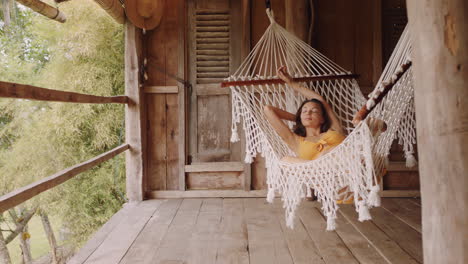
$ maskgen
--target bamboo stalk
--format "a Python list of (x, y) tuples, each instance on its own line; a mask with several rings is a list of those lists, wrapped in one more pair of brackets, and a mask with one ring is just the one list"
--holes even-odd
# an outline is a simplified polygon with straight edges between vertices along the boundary
[(65, 14), (56, 8), (49, 5), (41, 1), (37, 0), (15, 0), (18, 2), (25, 6), (26, 6), (39, 13), (49, 18), (57, 21), (63, 23), (67, 20)]
[(95, 0), (95, 2), (101, 6), (104, 10), (120, 24), (123, 24), (125, 21), (125, 14), (124, 9), (118, 0)]

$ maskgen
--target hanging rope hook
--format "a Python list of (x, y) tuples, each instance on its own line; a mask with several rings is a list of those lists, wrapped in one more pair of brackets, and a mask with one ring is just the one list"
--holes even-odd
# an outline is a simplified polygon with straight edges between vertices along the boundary
[(271, 8), (271, 1), (269, 0), (265, 0), (266, 12), (271, 24), (275, 23), (273, 11)]
[(267, 8), (266, 11), (266, 13), (269, 19), (271, 24), (276, 23), (275, 19), (274, 18), (274, 14), (272, 9), (271, 8)]

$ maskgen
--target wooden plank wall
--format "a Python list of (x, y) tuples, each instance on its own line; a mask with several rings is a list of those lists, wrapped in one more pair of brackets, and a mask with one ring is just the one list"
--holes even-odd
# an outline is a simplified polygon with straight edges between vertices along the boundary
[(381, 39), (373, 32), (380, 32), (381, 28), (380, 17), (375, 15), (380, 13), (380, 0), (357, 0), (353, 1), (339, 0), (318, 0), (313, 2), (315, 3), (315, 25), (312, 45), (319, 51), (344, 68), (360, 75), (358, 82), (364, 93), (369, 93), (380, 76), (382, 68), (381, 62), (381, 49), (374, 51), (374, 45), (381, 46)]
[(148, 190), (177, 190), (183, 187), (179, 176), (185, 162), (180, 160), (185, 156), (179, 153), (185, 149), (179, 145), (184, 145), (185, 127), (179, 127), (184, 125), (184, 115), (179, 113), (184, 107), (185, 90), (183, 86), (169, 75), (184, 78), (184, 58), (185, 4), (184, 0), (173, 1), (165, 0), (164, 14), (160, 25), (155, 29), (147, 32), (145, 40), (148, 58), (148, 79), (144, 86), (178, 86), (178, 93), (154, 93), (150, 92), (145, 94), (146, 99), (148, 128), (147, 132), (148, 142), (148, 155), (146, 161), (148, 185)]

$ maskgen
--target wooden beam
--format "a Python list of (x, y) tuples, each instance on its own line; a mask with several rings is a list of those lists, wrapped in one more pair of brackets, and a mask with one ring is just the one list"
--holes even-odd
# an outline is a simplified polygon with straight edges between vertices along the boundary
[(396, 198), (407, 197), (421, 197), (420, 191), (418, 190), (382, 190), (380, 194), (381, 197), (392, 197)]
[(414, 63), (415, 99), (418, 150), (422, 197), (422, 223), (424, 263), (468, 263), (468, 145), (468, 5), (466, 0), (426, 0), (422, 1), (407, 1), (410, 29), (412, 36), (412, 58)]
[(41, 193), (59, 185), (72, 178), (80, 173), (85, 171), (112, 158), (125, 150), (129, 149), (129, 144), (124, 144), (89, 160), (63, 170), (55, 174), (16, 190), (0, 197), (0, 214), (5, 211), (16, 206), (33, 197)]
[(410, 167), (406, 167), (406, 162), (389, 162), (389, 167), (388, 165), (387, 171), (401, 171), (412, 172), (416, 172), (419, 170), (417, 166), (409, 168)]
[(179, 87), (177, 86), (145, 86), (144, 89), (144, 93), (148, 93), (163, 94), (167, 94), (169, 93), (174, 94), (179, 93)]
[[(186, 109), (188, 109), (188, 92), (184, 84), (179, 82), (178, 85), (178, 122), (179, 128), (178, 151), (179, 187), (179, 191), (185, 191), (186, 187), (185, 178), (185, 165), (187, 160), (188, 140), (187, 126), (188, 122), (188, 117)], [(186, 43), (187, 17), (184, 15), (183, 23), (178, 23), (178, 32), (179, 36), (178, 47), (178, 68), (177, 72), (178, 76), (182, 76), (185, 81), (188, 73), (187, 68), (187, 50)], [(179, 13), (183, 14), (187, 14), (186, 6), (187, 6), (186, 1), (182, 1), (178, 8), (180, 8)]]
[(244, 169), (244, 164), (240, 162), (208, 162), (204, 163), (193, 163), (190, 165), (186, 165), (185, 168), (185, 172), (215, 172), (236, 171), (243, 171)]
[(48, 89), (29, 85), (6, 82), (0, 81), (0, 97), (47, 101), (63, 102), (76, 103), (92, 103), (96, 104), (113, 103), (128, 104), (128, 96), (114, 96), (110, 97), (102, 96), (98, 96), (58, 90)]
[(126, 188), (127, 196), (131, 202), (142, 201), (143, 199), (145, 186), (144, 181), (144, 137), (143, 133), (144, 113), (143, 103), (144, 101), (142, 88), (140, 88), (139, 77), (140, 70), (139, 65), (138, 47), (141, 45), (141, 31), (127, 20), (125, 27), (125, 92), (132, 102), (127, 105), (125, 111), (126, 138), (127, 142), (131, 147), (131, 151), (127, 152), (126, 157)]
[(197, 96), (204, 96), (223, 95), (229, 95), (231, 91), (229, 90), (231, 89), (221, 89), (219, 88), (219, 84), (208, 84), (206, 85), (205, 85), (197, 87), (196, 91), (195, 91)]
[(219, 197), (226, 198), (261, 198), (266, 197), (268, 191), (264, 190), (247, 191), (243, 190), (192, 190), (188, 191), (151, 191), (146, 194), (149, 199), (159, 199), (182, 198), (215, 198)]
[(49, 5), (41, 1), (37, 0), (15, 0), (25, 6), (30, 8), (36, 12), (56, 21), (63, 23), (67, 20), (65, 14), (56, 8)]
[[(249, 191), (245, 190), (190, 190), (188, 191), (151, 191), (147, 193), (147, 198), (152, 199), (184, 198), (213, 198), (217, 197), (232, 198), (243, 198), (262, 197), (266, 197), (267, 193), (267, 190), (253, 190)], [(381, 197), (420, 197), (420, 191), (414, 190), (385, 190), (380, 192)], [(276, 197), (281, 197), (277, 195)]]
[(125, 20), (125, 14), (124, 9), (119, 0), (93, 0), (102, 7), (110, 16), (114, 18), (116, 22), (120, 24), (124, 24)]

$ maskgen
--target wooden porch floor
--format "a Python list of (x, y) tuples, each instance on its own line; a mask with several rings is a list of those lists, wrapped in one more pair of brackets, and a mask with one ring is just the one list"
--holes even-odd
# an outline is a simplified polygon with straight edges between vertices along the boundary
[(325, 231), (326, 222), (316, 202), (304, 201), (297, 214), (294, 230), (285, 227), (284, 214), (278, 198), (273, 205), (266, 203), (265, 198), (208, 198), (206, 199), (184, 199), (150, 200), (133, 205), (127, 205), (107, 222), (72, 259), (69, 263), (200, 263), (277, 263), (281, 264), (290, 263), (422, 263), (421, 208), (420, 199), (400, 198), (382, 198), (382, 207), (370, 209), (373, 221), (359, 222), (353, 206), (347, 205), (340, 207), (336, 232)]

